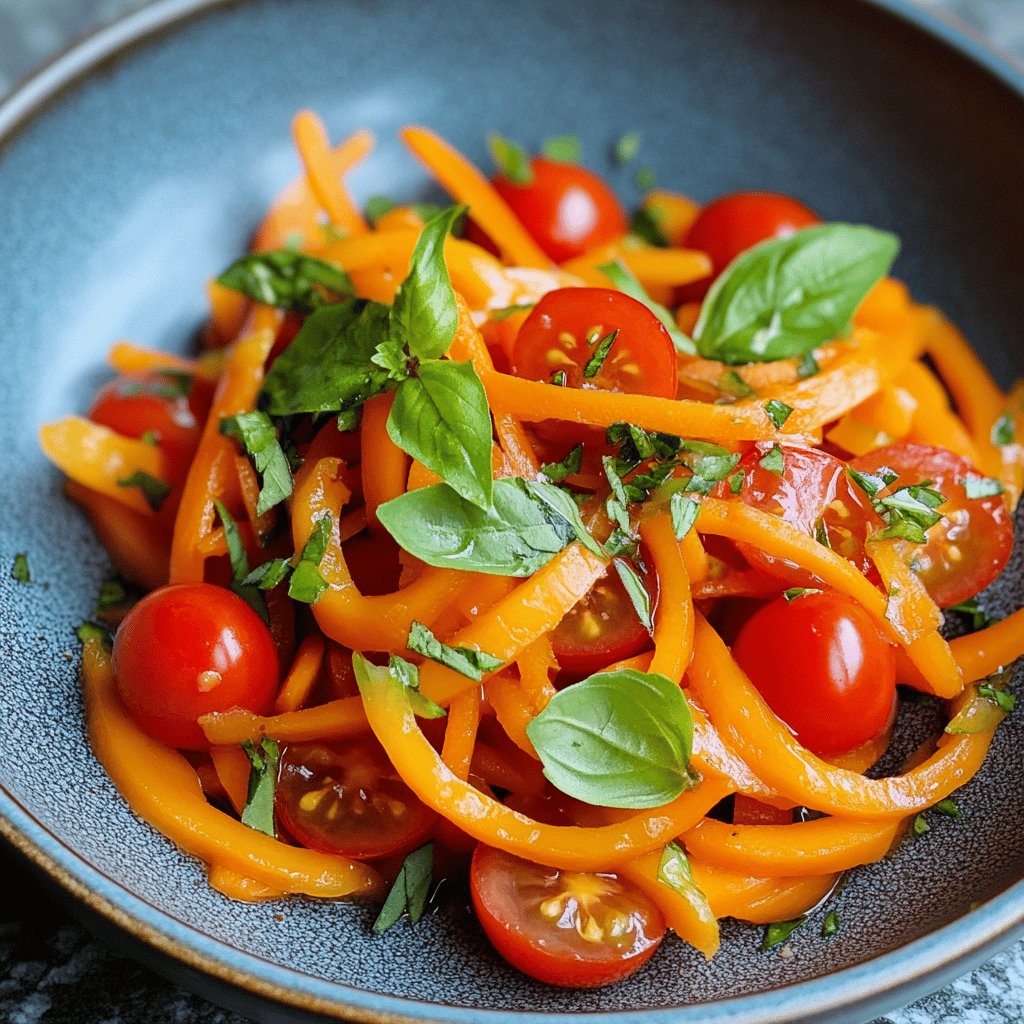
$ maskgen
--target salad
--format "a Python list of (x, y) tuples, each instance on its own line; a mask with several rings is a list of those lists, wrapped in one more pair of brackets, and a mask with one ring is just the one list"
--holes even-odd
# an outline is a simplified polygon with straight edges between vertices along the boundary
[[(303, 172), (274, 202), (243, 256), (212, 280), (201, 352), (186, 358), (121, 341), (109, 353), (114, 374), (86, 413), (43, 426), (40, 440), (116, 567), (80, 632), (88, 729), (94, 751), (134, 811), (207, 866), (210, 885), (236, 900), (361, 899), (380, 903), (375, 932), (417, 925), (441, 877), (466, 877), (478, 923), (502, 958), (542, 982), (579, 988), (610, 984), (641, 968), (670, 931), (710, 958), (725, 916), (764, 926), (763, 949), (776, 947), (834, 892), (843, 872), (882, 858), (936, 813), (958, 816), (954, 793), (981, 768), (995, 730), (1014, 705), (1005, 670), (1024, 650), (1024, 610), (993, 623), (976, 596), (998, 577), (1013, 547), (1012, 512), (1024, 486), (1024, 387), (1002, 392), (954, 325), (889, 275), (900, 245), (889, 231), (822, 220), (796, 199), (766, 192), (725, 195), (703, 206), (635, 171), (646, 198), (630, 216), (603, 180), (583, 166), (575, 135), (548, 140), (540, 156), (492, 135), (496, 173), (490, 179), (433, 132), (410, 126), (401, 139), (453, 201), (447, 208), (378, 196), (358, 205), (344, 187), (345, 172), (370, 155), (373, 137), (360, 131), (333, 148), (319, 119), (302, 111), (293, 126)], [(904, 701), (943, 701), (949, 724), (897, 774), (873, 778)], [(617, 161), (636, 164), (640, 140), (627, 135), (614, 146)], [(839, 941), (841, 911), (829, 902), (821, 941)], [(951, 641), (941, 631), (946, 608), (973, 630)]]

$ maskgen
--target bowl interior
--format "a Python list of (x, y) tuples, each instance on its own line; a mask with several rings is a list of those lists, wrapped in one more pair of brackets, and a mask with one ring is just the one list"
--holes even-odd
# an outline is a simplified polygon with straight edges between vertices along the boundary
[[(1024, 301), (1015, 253), (1024, 229), (1018, 184), (1024, 177), (1024, 100), (961, 56), (887, 12), (852, 0), (690, 0), (686, 3), (596, 0), (585, 6), (534, 0), (502, 5), (453, 0), (446, 4), (256, 0), (214, 11), (137, 48), (71, 90), (7, 144), (0, 160), (0, 190), (7, 211), (0, 243), (6, 314), (0, 345), (0, 428), (6, 447), (0, 503), (0, 566), (28, 551), (34, 582), (23, 587), (0, 572), (0, 644), (5, 653), (0, 703), (0, 784), (42, 827), (110, 880), (197, 932), (301, 975), (410, 999), (455, 1006), (579, 1011), (671, 1007), (778, 988), (878, 956), (947, 923), (1024, 876), (1015, 823), (1024, 817), (1024, 723), (1013, 716), (999, 732), (988, 764), (962, 797), (966, 821), (937, 820), (930, 834), (850, 877), (837, 902), (842, 935), (825, 943), (814, 924), (794, 934), (790, 959), (758, 952), (759, 930), (728, 924), (722, 954), (711, 963), (673, 940), (639, 977), (608, 990), (573, 994), (539, 986), (506, 968), (488, 949), (456, 889), (423, 924), (372, 937), (368, 909), (297, 901), (259, 906), (233, 904), (208, 888), (201, 869), (131, 815), (90, 753), (83, 732), (73, 629), (90, 611), (108, 562), (35, 446), (39, 423), (84, 408), (102, 376), (106, 348), (121, 336), (172, 349), (185, 346), (204, 316), (204, 282), (240, 252), (266, 203), (296, 169), (287, 133), (292, 112), (307, 105), (321, 113), (335, 138), (361, 126), (377, 133), (376, 154), (351, 177), (357, 197), (430, 195), (425, 176), (394, 138), (400, 124), (428, 124), (485, 164), (485, 134), (494, 129), (535, 148), (547, 136), (574, 130), (582, 137), (586, 159), (634, 201), (636, 166), (652, 167), (660, 183), (702, 198), (742, 188), (790, 191), (829, 218), (867, 223), (897, 231), (905, 245), (896, 270), (919, 298), (941, 304), (969, 335), (1005, 384), (1024, 369), (1019, 340)], [(629, 168), (610, 164), (611, 143), (632, 129), (643, 134), (641, 155)], [(995, 606), (1020, 603), (1023, 576), (1020, 553), (994, 596)], [(904, 716), (903, 745), (908, 751), (932, 724), (921, 710)]]

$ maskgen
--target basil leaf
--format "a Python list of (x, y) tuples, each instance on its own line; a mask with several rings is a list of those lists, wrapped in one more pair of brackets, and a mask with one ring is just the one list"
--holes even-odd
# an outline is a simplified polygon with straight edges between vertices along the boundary
[(273, 838), (277, 836), (274, 813), (274, 797), (280, 753), (278, 743), (270, 737), (263, 737), (258, 747), (248, 740), (241, 745), (250, 763), (247, 798), (241, 816), (242, 823)]
[(364, 401), (393, 387), (388, 371), (372, 362), (372, 358), (382, 338), (387, 337), (389, 307), (378, 303), (354, 300), (324, 307), (310, 314), (292, 342), (276, 360), (268, 372), (261, 389), (269, 413), (274, 416), (287, 416), (303, 413), (337, 412), (355, 407)]
[(570, 163), (578, 163), (582, 155), (582, 146), (578, 135), (571, 133), (550, 138), (544, 141), (541, 150), (544, 156), (559, 162)]
[(279, 441), (274, 425), (265, 412), (254, 411), (223, 418), (220, 423), (220, 432), (239, 441), (261, 478), (261, 486), (256, 509), (257, 514), (261, 515), (290, 496), (293, 488), (290, 466)]
[(373, 926), (374, 934), (380, 934), (388, 930), (405, 915), (414, 925), (423, 915), (429, 895), (433, 874), (433, 843), (427, 843), (407, 856)]
[(804, 354), (797, 367), (797, 371), (798, 379), (803, 380), (816, 375), (820, 372), (820, 367), (812, 351)]
[(655, 172), (651, 167), (644, 166), (637, 169), (634, 176), (635, 182), (638, 188), (644, 191), (649, 191), (655, 188), (657, 184), (657, 180)]
[(572, 527), (561, 517), (556, 517), (515, 480), (496, 480), (493, 486), (493, 507), (485, 510), (468, 501), (446, 484), (439, 484), (411, 491), (378, 507), (378, 518), (400, 546), (429, 565), (504, 576), (526, 577), (538, 570), (575, 539)]
[(319, 571), (319, 566), (325, 554), (331, 537), (332, 527), (332, 518), (329, 513), (319, 519), (292, 572), (287, 595), (296, 601), (311, 605), (316, 603), (328, 588), (328, 584)]
[(629, 226), (629, 234), (651, 246), (663, 248), (669, 246), (669, 241), (661, 228), (662, 218), (658, 209), (649, 205), (645, 205), (638, 208), (632, 217)]
[(169, 483), (147, 472), (141, 470), (137, 470), (127, 477), (116, 481), (120, 487), (136, 487), (141, 491), (147, 503), (153, 511), (159, 511), (172, 489)]
[(630, 162), (638, 155), (641, 143), (641, 135), (634, 130), (623, 134), (616, 142), (613, 149), (613, 156), (616, 163), (623, 164)]
[(606, 553), (600, 543), (593, 538), (583, 523), (576, 503), (567, 491), (554, 485), (542, 481), (517, 479), (515, 483), (549, 510), (549, 518), (559, 526), (563, 524), (571, 530), (574, 538), (590, 551), (599, 557), (606, 558)]
[(618, 335), (619, 331), (615, 329), (602, 337), (598, 342), (583, 368), (583, 378), (590, 379), (596, 377), (604, 363)]
[(256, 585), (260, 590), (270, 590), (279, 585), (288, 575), (292, 568), (291, 560), (280, 558), (274, 558), (256, 567), (241, 581), (244, 586)]
[(76, 636), (83, 646), (90, 642), (97, 642), (109, 649), (112, 644), (112, 633), (109, 628), (101, 624), (90, 621), (85, 621), (76, 628)]
[(676, 539), (680, 541), (687, 535), (697, 519), (700, 509), (698, 502), (677, 492), (671, 495), (669, 505), (673, 529)]
[(574, 447), (558, 462), (541, 465), (541, 472), (547, 480), (553, 483), (559, 483), (569, 476), (580, 472), (582, 466), (583, 444), (579, 443)]
[(952, 798), (946, 798), (935, 804), (932, 809), (938, 813), (956, 820), (961, 820), (963, 817), (963, 812), (957, 804)]
[(692, 750), (693, 728), (689, 707), (681, 688), (663, 676), (627, 669), (594, 675), (558, 692), (525, 729), (543, 764), (545, 777), (560, 791), (579, 800), (600, 806), (641, 809), (663, 806), (684, 791), (693, 781), (687, 767)]
[(388, 213), (397, 208), (398, 205), (394, 199), (386, 195), (375, 195), (368, 198), (364, 206), (365, 215), (372, 225), (376, 227), (377, 221)]
[(784, 424), (794, 410), (792, 407), (776, 399), (771, 399), (765, 405), (765, 410), (776, 429), (781, 429)]
[(744, 471), (740, 470), (730, 474), (727, 478), (731, 493), (737, 495), (741, 492), (745, 479), (745, 475)]
[(821, 591), (815, 588), (793, 587), (783, 591), (783, 597), (787, 602), (791, 602), (804, 595), (809, 594), (820, 593)]
[(621, 260), (617, 259), (611, 263), (600, 265), (597, 269), (612, 281), (613, 285), (619, 290), (645, 305), (650, 309), (666, 329), (677, 351), (689, 354), (696, 354), (696, 348), (692, 340), (679, 330), (670, 312), (663, 306), (652, 299), (635, 276)]
[(636, 571), (624, 560), (617, 558), (612, 563), (617, 572), (625, 590), (630, 599), (639, 620), (650, 633), (654, 627), (650, 595)]
[(488, 147), (499, 172), (512, 184), (523, 186), (531, 184), (534, 177), (529, 154), (522, 146), (496, 133), (491, 133), (488, 138)]
[(763, 468), (781, 477), (784, 472), (784, 454), (780, 445), (776, 442), (772, 447), (759, 461), (759, 465)]
[(714, 916), (706, 897), (695, 882), (691, 865), (683, 848), (676, 842), (670, 842), (665, 846), (659, 863), (658, 881), (667, 886), (683, 897), (695, 910), (701, 919), (708, 920)]
[(874, 508), (887, 524), (886, 528), (872, 535), (875, 539), (901, 538), (922, 544), (927, 540), (926, 531), (945, 517), (934, 510), (946, 502), (944, 495), (925, 484), (919, 484), (900, 488), (887, 496), (875, 499), (873, 503)]
[(567, 384), (567, 375), (565, 370), (559, 370), (552, 375), (551, 382), (554, 386), (565, 387)]
[(218, 277), (217, 283), (226, 288), (243, 293), (258, 302), (275, 307), (303, 312), (309, 312), (325, 304), (330, 296), (351, 298), (355, 293), (353, 282), (345, 271), (331, 264), (300, 252), (280, 250), (250, 254), (238, 260)]
[(413, 713), (419, 717), (433, 719), (445, 716), (446, 711), (419, 691), (419, 672), (415, 665), (396, 655), (390, 655), (388, 667), (374, 665), (359, 653), (353, 653), (352, 658), (353, 671), (362, 693), (368, 684), (389, 683), (393, 680), (405, 688)]
[(240, 597), (262, 618), (265, 623), (269, 623), (269, 614), (265, 600), (257, 587), (248, 581), (250, 573), (248, 557), (236, 522), (220, 501), (215, 501), (214, 505), (223, 527), (232, 572), (231, 590)]
[(419, 364), (416, 375), (402, 382), (398, 388), (387, 422), (388, 433), (395, 444), (438, 475), (464, 498), (483, 508), (489, 507), (492, 493), (492, 428), (486, 393), (471, 364), (446, 360), (429, 360)]
[(795, 930), (805, 923), (806, 915), (795, 920), (771, 923), (766, 927), (760, 948), (763, 953), (785, 942)]
[(804, 354), (848, 331), (852, 316), (873, 286), (888, 273), (900, 247), (897, 236), (867, 227), (838, 223), (803, 229), (788, 237), (765, 241), (738, 256), (714, 282), (704, 302), (694, 335), (700, 355), (731, 364), (776, 360)]
[(31, 574), (26, 553), (20, 552), (15, 555), (11, 571), (11, 578), (20, 583), (29, 583), (31, 580)]
[(94, 613), (98, 615), (105, 612), (124, 607), (130, 604), (130, 596), (127, 589), (120, 579), (113, 578), (104, 581), (101, 585), (94, 608)]
[(536, 303), (524, 303), (490, 310), (489, 317), (493, 322), (500, 322), (518, 313), (528, 311), (533, 309)]
[(996, 621), (980, 607), (977, 597), (973, 597), (967, 600), (951, 606), (947, 610), (959, 612), (970, 617), (972, 629), (976, 631), (986, 627)]
[(454, 337), (458, 323), (458, 310), (444, 255), (444, 243), (454, 224), (466, 211), (466, 206), (451, 206), (429, 220), (424, 227), (415, 246), (408, 275), (397, 291), (389, 318), (389, 334), (400, 339), (407, 346), (412, 355), (422, 359), (438, 358), (446, 352)]
[(754, 396), (756, 391), (734, 370), (729, 370), (720, 375), (715, 382), (716, 389), (735, 398), (742, 398)]
[(915, 836), (921, 836), (930, 831), (930, 827), (923, 814), (918, 813), (915, 817), (912, 824), (912, 830)]
[(421, 623), (413, 620), (407, 641), (408, 649), (445, 666), (475, 681), (481, 681), (484, 675), (493, 672), (502, 667), (504, 663), (501, 659), (481, 651), (466, 647), (451, 647), (438, 640), (429, 628)]
[(988, 683), (983, 683), (978, 688), (978, 695), (995, 703), (1000, 710), (1010, 713), (1014, 710), (1016, 703), (1016, 697), (1012, 694), (1003, 689), (1000, 689)]
[(898, 473), (885, 466), (880, 467), (876, 473), (856, 470), (848, 466), (845, 471), (852, 481), (871, 498), (875, 497), (890, 484), (898, 480)]
[(1014, 440), (1016, 431), (1014, 421), (1007, 412), (1003, 412), (995, 422), (991, 430), (990, 438), (993, 444), (999, 446), (1003, 446), (1011, 444)]
[(829, 938), (838, 933), (840, 925), (838, 915), (836, 911), (832, 910), (824, 917), (822, 928), (822, 938)]
[(995, 496), (1002, 494), (1004, 489), (999, 480), (971, 475), (964, 479), (963, 484), (967, 499), (976, 499)]

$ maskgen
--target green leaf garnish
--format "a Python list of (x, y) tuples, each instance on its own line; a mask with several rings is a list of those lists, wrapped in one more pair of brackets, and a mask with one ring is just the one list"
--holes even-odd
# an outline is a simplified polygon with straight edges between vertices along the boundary
[(635, 159), (638, 154), (642, 140), (640, 134), (636, 130), (622, 134), (614, 144), (613, 153), (615, 162), (619, 164), (628, 163)]
[(370, 223), (375, 226), (380, 219), (388, 213), (397, 208), (398, 205), (394, 199), (386, 195), (375, 195), (368, 198), (364, 208), (366, 216)]
[(962, 481), (967, 499), (978, 499), (1000, 495), (1004, 490), (1000, 480), (969, 475)]
[(408, 649), (424, 657), (439, 663), (475, 681), (481, 681), (484, 675), (498, 670), (504, 663), (501, 659), (484, 652), (468, 647), (451, 647), (438, 640), (431, 630), (421, 623), (413, 620), (407, 640)]
[(769, 451), (765, 453), (759, 461), (759, 465), (766, 470), (780, 477), (784, 474), (784, 454), (780, 445), (776, 442)]
[(963, 819), (963, 812), (956, 802), (951, 798), (947, 797), (934, 805), (933, 810), (942, 815), (958, 820)]
[(598, 557), (606, 558), (607, 554), (602, 546), (589, 532), (582, 521), (577, 503), (567, 490), (544, 481), (519, 479), (515, 483), (546, 509), (548, 515), (551, 520), (570, 530), (574, 539)]
[(495, 322), (500, 322), (518, 313), (532, 310), (536, 304), (534, 303), (524, 303), (495, 309), (489, 310), (489, 318)]
[(644, 191), (649, 191), (655, 188), (657, 184), (657, 179), (655, 171), (650, 167), (645, 166), (637, 169), (634, 176), (635, 182), (638, 188)]
[(528, 152), (519, 144), (511, 141), (496, 133), (491, 133), (488, 138), (488, 146), (493, 159), (501, 174), (512, 184), (523, 186), (531, 184), (534, 177)]
[(639, 809), (658, 807), (674, 799), (694, 782), (687, 766), (692, 752), (693, 728), (689, 707), (681, 688), (663, 676), (628, 669), (597, 674), (559, 691), (525, 729), (543, 764), (545, 777), (560, 791), (579, 800), (600, 806)]
[(328, 588), (328, 584), (320, 573), (319, 566), (326, 552), (332, 534), (332, 516), (328, 513), (318, 520), (292, 571), (287, 595), (295, 601), (311, 605), (315, 604)]
[(242, 823), (255, 830), (276, 838), (274, 807), (275, 790), (280, 753), (278, 743), (270, 737), (263, 737), (258, 747), (248, 740), (241, 745), (250, 763), (247, 798), (241, 816)]
[(883, 490), (898, 479), (898, 473), (883, 465), (874, 473), (856, 470), (848, 466), (846, 472), (850, 479), (863, 491), (870, 497), (874, 498)]
[(970, 617), (972, 629), (976, 631), (992, 624), (995, 620), (981, 608), (977, 596), (951, 606), (948, 610), (962, 613)]
[(829, 938), (838, 933), (840, 925), (838, 915), (836, 911), (832, 910), (824, 917), (822, 928), (822, 938)]
[(117, 484), (122, 487), (135, 487), (139, 489), (150, 507), (153, 511), (159, 511), (172, 489), (169, 483), (147, 472), (141, 470), (137, 470), (125, 478), (117, 480)]
[(11, 576), (15, 581), (26, 584), (31, 582), (31, 575), (27, 555), (24, 551), (15, 554), (11, 571)]
[(629, 234), (654, 247), (667, 247), (669, 242), (661, 227), (661, 217), (656, 209), (648, 205), (641, 205), (633, 215), (629, 227)]
[(663, 306), (652, 299), (635, 276), (621, 260), (617, 259), (610, 263), (600, 265), (597, 269), (607, 277), (617, 289), (645, 305), (652, 311), (666, 329), (677, 351), (689, 354), (696, 354), (696, 348), (692, 340), (679, 330), (670, 312)]
[(983, 683), (978, 688), (978, 695), (995, 703), (998, 708), (1008, 714), (1014, 710), (1016, 702), (1016, 696), (1003, 689), (998, 688), (988, 683)]
[(544, 156), (559, 162), (570, 163), (578, 163), (582, 155), (582, 144), (577, 134), (569, 133), (549, 138), (543, 142), (541, 150)]
[(659, 864), (658, 881), (672, 889), (690, 903), (702, 919), (707, 920), (714, 916), (706, 897), (695, 882), (692, 868), (684, 850), (677, 842), (670, 842), (664, 848)]
[(422, 918), (429, 897), (433, 874), (433, 843), (427, 843), (407, 856), (373, 926), (374, 933), (380, 934), (388, 930), (405, 915), (413, 925)]
[(745, 479), (745, 471), (739, 470), (729, 475), (727, 480), (732, 494), (737, 495), (741, 492)]
[(109, 628), (101, 624), (90, 621), (85, 621), (78, 626), (75, 631), (78, 640), (84, 645), (91, 641), (98, 642), (105, 647), (110, 648), (112, 640), (112, 634)]
[(781, 429), (793, 411), (792, 407), (776, 399), (771, 399), (765, 405), (765, 410), (776, 429)]
[(700, 509), (698, 502), (692, 498), (688, 497), (681, 493), (676, 492), (671, 495), (669, 502), (669, 506), (673, 530), (676, 540), (681, 541), (687, 535), (697, 519)]
[(250, 254), (238, 260), (219, 276), (216, 283), (232, 290), (241, 292), (256, 301), (270, 306), (303, 312), (309, 312), (341, 297), (351, 298), (355, 293), (353, 282), (344, 270), (324, 261), (300, 252), (284, 250)]
[(431, 719), (444, 717), (446, 713), (444, 709), (421, 693), (419, 687), (419, 673), (417, 667), (408, 661), (396, 655), (390, 655), (388, 666), (378, 666), (370, 662), (362, 655), (357, 652), (352, 655), (353, 670), (361, 692), (370, 684), (397, 682), (403, 687), (411, 708), (416, 716)]
[(797, 367), (797, 371), (798, 379), (803, 380), (816, 375), (820, 372), (820, 367), (812, 352), (804, 353)]
[(993, 425), (991, 432), (991, 440), (993, 444), (1000, 446), (1009, 445), (1014, 441), (1015, 435), (1015, 425), (1014, 421), (1006, 411), (999, 416)]
[(579, 443), (575, 446), (558, 462), (542, 464), (541, 472), (547, 480), (553, 483), (560, 483), (569, 476), (579, 473), (582, 466), (583, 444)]
[(261, 486), (256, 508), (257, 515), (261, 515), (289, 497), (294, 489), (290, 466), (280, 443), (274, 425), (266, 413), (259, 411), (253, 411), (223, 418), (220, 423), (220, 432), (238, 441), (252, 462), (255, 469), (260, 478)]
[(941, 493), (923, 483), (900, 488), (887, 496), (873, 499), (874, 508), (886, 523), (887, 527), (872, 536), (877, 539), (900, 538), (921, 544), (927, 542), (926, 531), (945, 517), (935, 510), (947, 501)]
[(797, 919), (788, 921), (771, 923), (766, 927), (760, 948), (763, 953), (785, 942), (806, 920), (806, 915)]
[(803, 229), (787, 237), (765, 241), (739, 255), (715, 281), (704, 302), (694, 335), (700, 355), (732, 364), (776, 360), (810, 353), (818, 346), (847, 333), (854, 313), (873, 286), (888, 273), (900, 246), (896, 236), (867, 227), (836, 223)]
[(734, 369), (730, 369), (719, 376), (715, 383), (715, 387), (722, 392), (736, 398), (754, 397), (755, 391)]
[(619, 331), (615, 329), (602, 337), (597, 343), (591, 355), (583, 368), (583, 378), (590, 379), (596, 377), (609, 353), (612, 346), (617, 338)]
[(912, 830), (915, 836), (921, 836), (930, 831), (930, 827), (922, 813), (915, 816), (912, 825)]
[(650, 633), (653, 629), (653, 618), (650, 595), (636, 571), (629, 563), (620, 558), (615, 558), (612, 563), (628, 595), (639, 620)]
[(119, 608), (129, 603), (130, 596), (123, 582), (117, 578), (111, 578), (103, 582), (98, 593), (94, 610), (98, 614)]
[(567, 386), (567, 375), (565, 370), (558, 370), (552, 375), (551, 382), (554, 386), (564, 387)]
[(231, 581), (231, 590), (240, 597), (262, 618), (265, 623), (269, 623), (269, 615), (266, 602), (258, 587), (248, 581), (250, 574), (249, 562), (241, 535), (236, 522), (221, 502), (215, 500), (214, 505), (223, 527), (232, 574)]

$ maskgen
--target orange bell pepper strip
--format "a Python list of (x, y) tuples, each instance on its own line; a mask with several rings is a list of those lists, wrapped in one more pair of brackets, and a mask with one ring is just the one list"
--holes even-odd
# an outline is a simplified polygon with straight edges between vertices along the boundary
[(306, 704), (312, 691), (324, 657), (325, 647), (323, 639), (315, 632), (310, 632), (301, 642), (289, 671), (282, 684), (274, 705), (274, 711), (279, 714), (299, 710)]
[(794, 919), (816, 906), (835, 886), (841, 876), (834, 874), (793, 879), (753, 877), (710, 866), (691, 856), (691, 866), (695, 882), (705, 895), (716, 917), (730, 917), (756, 924), (763, 924)]
[(281, 898), (287, 894), (283, 891), (263, 884), (251, 878), (218, 864), (211, 864), (208, 873), (208, 882), (212, 888), (233, 900), (251, 903), (263, 902)]
[(216, 745), (236, 745), (248, 740), (256, 742), (265, 735), (283, 741), (308, 741), (322, 739), (346, 739), (367, 732), (368, 726), (361, 702), (357, 697), (349, 697), (302, 709), (283, 712), (269, 716), (260, 716), (241, 708), (201, 716), (199, 723), (208, 741)]
[(951, 640), (949, 645), (954, 658), (960, 666), (965, 680), (973, 682), (992, 674), (1009, 665), (1024, 654), (1024, 609), (1020, 609), (1002, 620), (976, 632)]
[(372, 529), (380, 532), (381, 528), (376, 511), (379, 505), (398, 497), (405, 492), (410, 459), (392, 440), (386, 426), (394, 398), (393, 393), (376, 396), (364, 403), (360, 430), (361, 458), (360, 465), (367, 520)]

